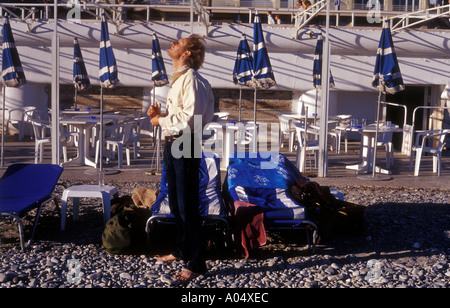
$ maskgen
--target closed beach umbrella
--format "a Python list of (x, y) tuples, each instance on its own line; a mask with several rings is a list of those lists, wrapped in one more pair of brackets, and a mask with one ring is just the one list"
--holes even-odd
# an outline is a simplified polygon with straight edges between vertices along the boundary
[(75, 108), (77, 108), (77, 92), (87, 89), (91, 86), (81, 51), (81, 49), (77, 38), (75, 36), (74, 41), (74, 49), (73, 72), (73, 82), (75, 90)]
[(242, 34), (238, 48), (236, 56), (235, 64), (233, 72), (233, 82), (238, 85), (252, 86), (253, 68), (253, 59), (249, 45), (246, 38), (245, 34)]
[(15, 45), (15, 41), (12, 32), (8, 17), (4, 17), (4, 23), (2, 31), (3, 42), (2, 47), (2, 77), (3, 91), (2, 130), (1, 160), (1, 166), (4, 166), (4, 145), (5, 123), (5, 87), (19, 87), (24, 84), (26, 84), (26, 80), (18, 52)]
[[(169, 83), (168, 77), (166, 71), (162, 55), (159, 41), (157, 37), (156, 33), (154, 33), (152, 39), (152, 80), (154, 85), (153, 92), (153, 105), (156, 100), (156, 87), (161, 87)], [(156, 167), (154, 170), (150, 170), (150, 174), (158, 174), (160, 169), (161, 145), (161, 128), (157, 126), (153, 128), (154, 136), (153, 140), (156, 142), (156, 146), (155, 150), (157, 154), (153, 156), (152, 168), (153, 167), (155, 158), (156, 160)]]
[(118, 73), (116, 61), (109, 37), (108, 26), (106, 19), (105, 13), (102, 13), (101, 26), (100, 54), (99, 70), (99, 74), (100, 82), (102, 88), (114, 88), (118, 82)]
[(405, 86), (403, 81), (398, 62), (389, 25), (389, 21), (387, 19), (383, 21), (383, 27), (381, 36), (378, 47), (373, 77), (372, 86), (380, 91), (379, 92), (393, 94), (405, 90)]
[(154, 33), (152, 39), (152, 80), (155, 87), (163, 86), (169, 83), (160, 47), (159, 41), (157, 37), (156, 33)]
[(258, 13), (256, 12), (254, 21), (253, 54), (253, 70), (254, 74), (252, 79), (254, 84), (254, 124), (255, 128), (254, 145), (254, 150), (256, 151), (257, 140), (256, 131), (256, 107), (257, 89), (268, 89), (276, 84), (276, 83), (269, 57), (265, 44), (263, 32), (260, 18)]
[(262, 27), (259, 15), (260, 14), (256, 13), (254, 21), (254, 35), (253, 58), (253, 69), (254, 73), (253, 78), (253, 82), (255, 83), (255, 87), (259, 89), (268, 89), (276, 84), (276, 83), (269, 57), (265, 44)]
[[(319, 33), (317, 41), (314, 55), (313, 70), (313, 84), (316, 89), (320, 89), (321, 87), (321, 79), (322, 65), (323, 43), (323, 38), (322, 33)], [(333, 78), (330, 71), (330, 87), (331, 87), (335, 86)]]
[[(316, 120), (317, 114), (318, 91), (321, 87), (322, 62), (323, 48), (323, 38), (322, 33), (319, 33), (317, 41), (314, 55), (313, 68), (313, 86), (314, 86), (316, 90), (315, 109), (314, 117)], [(330, 76), (329, 80), (331, 88), (335, 85), (330, 69)]]
[[(393, 94), (405, 90), (405, 88), (399, 66), (395, 51), (392, 37), (389, 25), (389, 22), (386, 18), (383, 22), (382, 32), (377, 51), (376, 61), (374, 71), (372, 85), (375, 88), (379, 90), (377, 109), (376, 136), (374, 140), (378, 140), (378, 134), (379, 118), (381, 99), (381, 93), (387, 94), (385, 93)], [(373, 177), (375, 177), (376, 164), (376, 145), (374, 150), (373, 173)]]
[(106, 19), (105, 13), (103, 11), (101, 22), (101, 33), (100, 48), (99, 71), (99, 75), (101, 88), (100, 111), (100, 156), (100, 173), (104, 172), (103, 171), (103, 166), (102, 162), (103, 156), (103, 88), (107, 88), (111, 89), (115, 87), (118, 82), (118, 73), (116, 61), (111, 44), (109, 36), (108, 25)]
[(246, 38), (245, 34), (242, 34), (238, 48), (236, 56), (235, 64), (232, 77), (235, 84), (240, 86), (239, 114), (239, 121), (241, 121), (241, 116), (242, 94), (242, 86), (253, 86), (252, 80), (253, 74), (253, 59), (249, 45)]

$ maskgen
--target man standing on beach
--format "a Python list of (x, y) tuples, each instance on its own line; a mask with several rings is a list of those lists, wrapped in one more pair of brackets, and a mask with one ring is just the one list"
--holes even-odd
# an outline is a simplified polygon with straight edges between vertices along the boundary
[[(194, 129), (194, 116), (202, 116), (202, 123), (208, 123), (212, 121), (214, 114), (214, 98), (210, 84), (197, 72), (204, 62), (205, 52), (205, 41), (202, 36), (194, 34), (174, 42), (167, 53), (172, 60), (174, 69), (167, 97), (167, 113), (163, 115), (158, 104), (150, 107), (147, 113), (151, 118), (152, 125), (161, 127), (165, 137), (164, 160), (164, 170), (168, 185), (169, 207), (176, 220), (177, 230), (176, 249), (172, 254), (161, 257), (159, 261), (168, 261), (183, 260), (187, 262), (187, 268), (173, 277), (183, 281), (189, 281), (206, 272), (205, 253), (205, 240), (202, 234), (202, 226), (198, 200), (199, 188), (199, 172), (201, 155), (193, 149), (199, 149), (202, 136), (196, 136)], [(190, 147), (189, 155), (175, 155), (176, 152), (186, 154), (186, 149), (179, 149), (183, 147)], [(182, 137), (182, 143), (173, 141)]]

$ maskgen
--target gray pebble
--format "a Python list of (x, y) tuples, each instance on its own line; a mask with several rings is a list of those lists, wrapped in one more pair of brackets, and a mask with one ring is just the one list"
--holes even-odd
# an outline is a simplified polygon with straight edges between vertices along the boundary
[[(188, 287), (205, 288), (263, 288), (302, 287), (306, 288), (349, 287), (405, 288), (410, 287), (423, 288), (427, 287), (450, 288), (449, 240), (448, 221), (450, 214), (448, 203), (449, 191), (399, 188), (370, 188), (338, 187), (344, 192), (346, 201), (367, 206), (365, 213), (365, 234), (360, 237), (339, 237), (328, 243), (321, 244), (313, 255), (297, 251), (295, 245), (289, 246), (282, 243), (276, 243), (277, 252), (272, 253), (270, 243), (266, 247), (269, 257), (245, 260), (235, 256), (224, 258), (217, 256), (207, 261), (208, 271), (204, 276), (188, 284)], [(21, 287), (41, 288), (80, 287), (137, 288), (178, 287), (173, 275), (182, 270), (182, 262), (157, 262), (155, 257), (143, 255), (128, 255), (120, 256), (108, 254), (101, 245), (101, 229), (96, 221), (91, 223), (97, 227), (89, 228), (89, 221), (82, 221), (83, 232), (73, 235), (74, 241), (44, 240), (52, 237), (46, 233), (43, 225), (38, 226), (35, 242), (29, 250), (22, 252), (19, 248), (0, 244), (0, 288)], [(80, 261), (80, 272), (70, 273), (66, 263), (72, 259)], [(135, 183), (118, 183), (122, 194), (130, 194), (135, 187)], [(101, 207), (83, 207), (79, 211), (98, 211), (101, 218)], [(42, 215), (57, 215), (52, 207), (44, 208)], [(69, 275), (78, 275), (78, 283), (68, 281)], [(369, 260), (378, 261), (377, 266), (368, 267)], [(65, 236), (70, 236), (70, 220)], [(86, 220), (91, 215), (81, 214)]]

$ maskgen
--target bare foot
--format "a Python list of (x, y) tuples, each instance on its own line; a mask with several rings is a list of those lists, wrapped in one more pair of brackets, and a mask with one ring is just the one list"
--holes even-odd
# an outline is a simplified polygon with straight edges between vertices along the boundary
[(200, 276), (202, 274), (193, 272), (187, 269), (186, 269), (181, 272), (181, 273), (174, 275), (175, 276), (173, 277), (182, 282), (189, 282), (194, 279)]
[(179, 259), (172, 254), (168, 254), (170, 255), (166, 255), (158, 258), (157, 261), (169, 262), (176, 261)]

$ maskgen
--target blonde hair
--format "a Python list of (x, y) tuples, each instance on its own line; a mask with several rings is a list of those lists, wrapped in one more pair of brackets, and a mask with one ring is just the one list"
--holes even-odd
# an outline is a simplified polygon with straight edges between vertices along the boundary
[(196, 71), (202, 66), (204, 62), (206, 46), (206, 42), (203, 36), (196, 34), (192, 34), (187, 38), (188, 42), (186, 46), (186, 51), (190, 51), (190, 56), (186, 59), (186, 63), (188, 66)]

